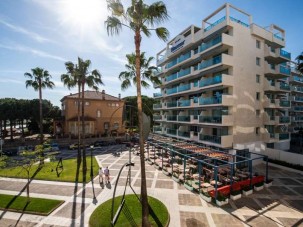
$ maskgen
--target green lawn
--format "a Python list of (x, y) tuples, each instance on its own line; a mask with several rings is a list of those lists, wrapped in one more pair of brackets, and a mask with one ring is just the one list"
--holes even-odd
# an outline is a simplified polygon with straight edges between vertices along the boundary
[(37, 214), (42, 215), (46, 215), (50, 214), (50, 213), (64, 202), (65, 201), (57, 200), (46, 199), (36, 198), (30, 198), (30, 202), (28, 204), (27, 201), (27, 197), (19, 196), (8, 195), (0, 194), (0, 209), (3, 210), (8, 210), (27, 213)]
[[(63, 161), (63, 169), (58, 169), (58, 175), (56, 169), (58, 161), (54, 162), (45, 162), (44, 166), (38, 171), (38, 165), (33, 165), (29, 175), (36, 179), (43, 180), (60, 181), (75, 182), (76, 178), (77, 160), (75, 159), (68, 159)], [(4, 177), (23, 178), (27, 178), (26, 171), (21, 168), (23, 167), (16, 167), (12, 168), (8, 168), (0, 169), (0, 176)], [(91, 158), (87, 156), (87, 165), (86, 182), (89, 182), (91, 179), (90, 175), (91, 169)], [(95, 177), (98, 173), (98, 166), (97, 162), (93, 156), (93, 174)], [(79, 173), (78, 182), (83, 182), (82, 165), (81, 163), (81, 167)], [(32, 176), (37, 172), (36, 175)]]
[[(115, 226), (119, 227), (123, 227), (134, 226), (131, 222), (135, 222), (137, 226), (141, 226), (141, 222), (142, 218), (141, 213), (142, 211), (141, 204), (135, 195), (125, 195), (125, 204), (118, 218)], [(169, 222), (169, 214), (167, 209), (165, 205), (160, 201), (152, 197), (148, 197), (148, 201), (151, 208), (154, 211), (150, 213), (149, 219), (153, 227), (154, 226), (168, 226)], [(112, 198), (99, 206), (92, 214), (89, 221), (89, 227), (111, 227), (111, 216)], [(119, 206), (122, 196), (120, 196), (115, 198), (115, 212)]]

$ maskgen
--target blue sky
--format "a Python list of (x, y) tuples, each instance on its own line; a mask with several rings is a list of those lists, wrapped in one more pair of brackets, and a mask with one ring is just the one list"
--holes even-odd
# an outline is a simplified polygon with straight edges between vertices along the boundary
[[(47, 89), (43, 91), (43, 98), (50, 100), (54, 104), (60, 106), (60, 98), (76, 90), (69, 91), (60, 81), (60, 75), (66, 72), (64, 64), (67, 61), (76, 61), (78, 56), (92, 61), (92, 69), (98, 69), (101, 73), (105, 86), (101, 86), (100, 90), (104, 90), (109, 94), (116, 96), (121, 93), (123, 97), (136, 94), (135, 86), (123, 92), (120, 88), (120, 82), (117, 78), (120, 72), (124, 70), (125, 55), (134, 51), (133, 33), (126, 29), (118, 36), (112, 37), (107, 35), (104, 22), (108, 14), (104, 0), (0, 0), (0, 98), (9, 97), (29, 99), (37, 98), (39, 94), (31, 88), (26, 89), (24, 73), (30, 72), (30, 68), (41, 67), (49, 71), (57, 87), (52, 90)], [(284, 49), (292, 53), (292, 60), (303, 51), (303, 44), (302, 40), (303, 34), (303, 0), (232, 0), (228, 2), (253, 16), (253, 22), (263, 27), (275, 24), (286, 30), (286, 45)], [(170, 40), (191, 24), (201, 26), (202, 20), (226, 2), (219, 0), (164, 0), (171, 19), (162, 25), (170, 30)], [(154, 35), (150, 38), (143, 37), (141, 50), (147, 52), (146, 56), (151, 56), (155, 57), (157, 52), (164, 48), (165, 44)], [(143, 90), (143, 94), (151, 96), (155, 91), (151, 86), (151, 89)], [(127, 5), (129, 1), (122, 0)], [(82, 4), (88, 1), (92, 4)], [(146, 1), (150, 3), (155, 1)]]

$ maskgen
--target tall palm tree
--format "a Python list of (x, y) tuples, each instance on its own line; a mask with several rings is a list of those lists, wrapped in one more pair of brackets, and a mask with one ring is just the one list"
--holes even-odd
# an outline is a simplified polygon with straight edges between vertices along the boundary
[(26, 72), (24, 76), (29, 78), (29, 80), (26, 80), (25, 85), (26, 83), (26, 88), (31, 87), (33, 87), (35, 91), (39, 91), (39, 108), (40, 118), (39, 116), (40, 122), (40, 142), (42, 145), (43, 141), (43, 122), (42, 103), (42, 89), (47, 88), (53, 89), (56, 85), (50, 80), (51, 76), (48, 71), (38, 67), (31, 69), (32, 73), (33, 74)]
[(296, 61), (297, 59), (297, 70), (301, 73), (303, 74), (303, 52), (298, 56), (297, 55)]
[(136, 62), (136, 75), (137, 97), (138, 113), (140, 142), (140, 152), (141, 174), (141, 192), (142, 214), (142, 226), (149, 226), (150, 224), (148, 220), (149, 211), (148, 206), (145, 169), (144, 154), (143, 127), (142, 112), (141, 82), (140, 58), (141, 38), (141, 32), (149, 38), (151, 35), (151, 30), (155, 31), (157, 36), (162, 40), (167, 41), (169, 34), (168, 30), (163, 27), (154, 28), (153, 26), (163, 22), (169, 18), (165, 4), (160, 1), (148, 5), (143, 2), (143, 0), (132, 0), (130, 6), (125, 9), (120, 0), (107, 0), (108, 9), (111, 11), (112, 15), (108, 17), (105, 23), (108, 34), (115, 35), (113, 34), (118, 34), (122, 31), (122, 27), (126, 27), (134, 32), (135, 53), (136, 57), (135, 64)]
[(78, 148), (77, 160), (78, 166), (81, 162), (81, 156), (80, 145), (81, 141), (80, 126), (80, 94), (81, 84), (80, 77), (78, 71), (78, 66), (70, 61), (69, 61), (65, 63), (65, 65), (67, 72), (66, 74), (62, 74), (61, 76), (61, 80), (68, 89), (70, 89), (73, 87), (77, 86), (78, 87), (78, 91), (77, 110), (77, 122), (78, 128), (77, 126)]
[(98, 85), (105, 85), (102, 81), (100, 72), (96, 69), (89, 71), (90, 66), (92, 61), (88, 60), (84, 60), (78, 57), (78, 68), (79, 78), (81, 86), (81, 90), (82, 98), (81, 96), (82, 102), (81, 100), (82, 106), (82, 141), (83, 147), (82, 151), (83, 161), (83, 172), (86, 172), (87, 168), (86, 157), (86, 151), (84, 142), (85, 134), (85, 124), (84, 113), (85, 99), (84, 92), (86, 84), (89, 88), (92, 88), (97, 91), (98, 91)]
[[(150, 86), (148, 82), (145, 81), (150, 81), (154, 84), (160, 85), (162, 83), (161, 82), (157, 76), (155, 76), (155, 72), (159, 69), (155, 66), (150, 66), (151, 62), (155, 59), (153, 57), (149, 57), (147, 60), (145, 57), (145, 52), (140, 53), (140, 68), (141, 82), (141, 86), (145, 88), (149, 88)], [(122, 82), (121, 87), (122, 90), (125, 90), (131, 86), (131, 84), (135, 85), (137, 84), (136, 75), (136, 56), (133, 52), (132, 54), (127, 54), (126, 57), (128, 62), (125, 66), (127, 70), (128, 71), (124, 71), (119, 74), (119, 78)]]

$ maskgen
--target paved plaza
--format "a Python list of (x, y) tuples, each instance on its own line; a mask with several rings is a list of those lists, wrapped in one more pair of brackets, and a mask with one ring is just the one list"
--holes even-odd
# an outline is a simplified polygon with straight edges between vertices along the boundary
[[(213, 204), (208, 203), (201, 199), (199, 195), (189, 191), (158, 170), (146, 163), (146, 171), (148, 194), (162, 201), (167, 207), (170, 213), (170, 227), (186, 226), (190, 227), (199, 226), (264, 226), (268, 227), (275, 226), (303, 226), (303, 173), (298, 171), (292, 171), (288, 169), (272, 166), (269, 167), (270, 178), (274, 179), (273, 186), (236, 201), (231, 201), (226, 205), (220, 208)], [(55, 227), (66, 226), (88, 226), (89, 217), (96, 207), (112, 197), (118, 173), (123, 164), (128, 161), (129, 154), (126, 150), (118, 156), (104, 149), (103, 152), (99, 152), (96, 158), (100, 166), (109, 166), (111, 177), (111, 184), (101, 188), (97, 176), (93, 182), (85, 184), (43, 181), (33, 180), (30, 186), (31, 197), (38, 197), (60, 199), (66, 201), (61, 206), (48, 216), (31, 215), (4, 211), (0, 211), (0, 226), (51, 226)], [(18, 195), (26, 183), (26, 180), (20, 179), (16, 179), (0, 178), (0, 193)], [(140, 171), (139, 156), (132, 155), (132, 160), (135, 164), (132, 170), (131, 184), (138, 194), (140, 190)], [(117, 195), (122, 194), (127, 176), (126, 169), (122, 174), (118, 183)], [(264, 172), (265, 166), (261, 164), (254, 169), (260, 174)]]

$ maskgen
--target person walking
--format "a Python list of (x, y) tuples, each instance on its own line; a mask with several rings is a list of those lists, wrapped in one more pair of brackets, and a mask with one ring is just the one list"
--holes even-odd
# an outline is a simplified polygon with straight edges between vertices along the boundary
[(110, 183), (109, 178), (109, 170), (107, 166), (104, 170), (105, 180), (106, 184)]
[(103, 170), (101, 166), (99, 169), (99, 183), (102, 184), (103, 184)]

